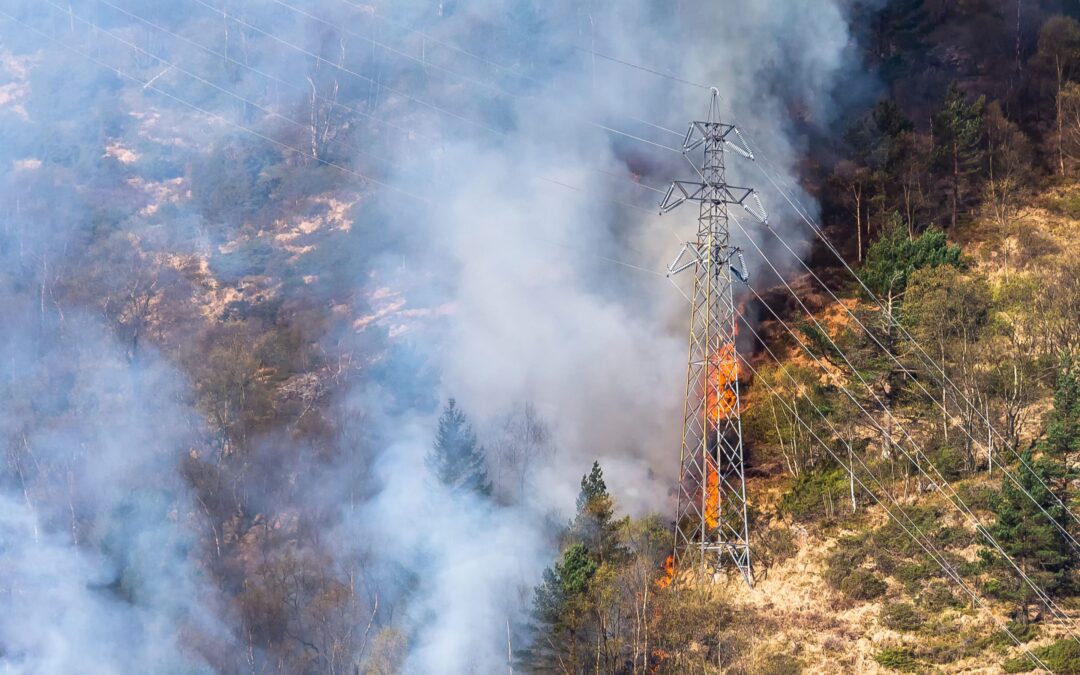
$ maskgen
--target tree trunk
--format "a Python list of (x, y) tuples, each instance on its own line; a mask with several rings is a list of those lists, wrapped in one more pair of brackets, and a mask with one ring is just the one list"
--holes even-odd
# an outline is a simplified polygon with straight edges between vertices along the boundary
[(1059, 164), (1059, 169), (1061, 176), (1065, 175), (1063, 147), (1063, 133), (1061, 97), (1063, 81), (1063, 66), (1060, 56), (1056, 58), (1057, 92), (1055, 101), (1057, 133), (1057, 145)]
[(959, 143), (955, 139), (952, 144), (953, 156), (952, 206), (951, 213), (951, 227), (954, 232), (956, 228), (958, 213), (960, 172), (959, 163)]

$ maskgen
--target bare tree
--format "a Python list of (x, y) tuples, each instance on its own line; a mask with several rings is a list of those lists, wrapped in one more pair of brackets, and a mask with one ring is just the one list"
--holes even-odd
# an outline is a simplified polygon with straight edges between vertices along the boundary
[(539, 463), (549, 460), (555, 452), (550, 428), (531, 402), (519, 403), (500, 420), (490, 452), (494, 466), (496, 490), (503, 499), (513, 502), (524, 498), (531, 474)]

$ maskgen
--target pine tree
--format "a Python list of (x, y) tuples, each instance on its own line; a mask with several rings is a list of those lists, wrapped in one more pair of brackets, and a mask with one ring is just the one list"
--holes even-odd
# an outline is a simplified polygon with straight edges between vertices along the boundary
[(900, 300), (911, 276), (916, 270), (944, 265), (961, 266), (961, 250), (959, 246), (949, 244), (944, 232), (932, 226), (912, 241), (899, 214), (893, 214), (890, 224), (869, 250), (860, 276), (874, 294), (891, 303), (892, 299)]
[(597, 563), (616, 562), (622, 554), (618, 541), (618, 523), (614, 518), (614, 501), (607, 489), (599, 463), (594, 461), (590, 473), (582, 477), (575, 518), (570, 525), (570, 535), (572, 539), (583, 544)]
[(491, 493), (491, 485), (487, 473), (484, 448), (478, 445), (477, 437), (466, 416), (451, 397), (439, 420), (437, 435), (432, 449), (427, 456), (426, 463), (440, 481), (455, 491), (470, 492), (486, 496)]
[(566, 664), (570, 672), (579, 672), (579, 644), (592, 608), (588, 594), (590, 583), (599, 567), (583, 544), (578, 543), (571, 546), (563, 553), (562, 560), (544, 570), (542, 583), (535, 589), (533, 616), (537, 624), (535, 628), (539, 638), (534, 649), (524, 655), (524, 659), (534, 671), (543, 672), (553, 667), (555, 663)]
[(969, 175), (978, 164), (981, 156), (982, 114), (985, 98), (981, 97), (970, 103), (955, 81), (949, 88), (942, 106), (933, 119), (936, 158), (940, 167), (944, 168), (947, 174), (951, 209), (951, 225), (954, 230), (957, 224), (958, 214), (964, 200)]
[[(1031, 579), (1032, 583), (1051, 597), (1059, 593), (1068, 585), (1075, 562), (1068, 542), (1058, 525), (1064, 526), (1064, 511), (1046, 486), (1052, 485), (1062, 476), (1062, 466), (1046, 457), (1036, 461), (1030, 450), (1023, 454), (1023, 462), (1015, 474), (1019, 487), (1008, 476), (1004, 477), (1001, 492), (992, 499), (990, 506), (997, 519), (988, 531), (1014, 563)], [(998, 573), (998, 579), (988, 588), (999, 596), (1017, 603), (1017, 619), (1026, 623), (1029, 619), (1029, 608), (1040, 600), (1035, 591), (995, 549), (987, 548), (980, 554), (987, 566)], [(1053, 518), (1057, 525), (1049, 519), (1046, 514)]]
[(1047, 428), (1047, 436), (1042, 448), (1048, 455), (1058, 459), (1067, 467), (1071, 467), (1072, 462), (1080, 451), (1080, 380), (1071, 365), (1067, 363), (1059, 372), (1055, 386), (1053, 408), (1048, 415)]
[(1048, 413), (1046, 425), (1046, 437), (1040, 447), (1045, 456), (1060, 464), (1060, 475), (1054, 489), (1059, 499), (1068, 506), (1075, 497), (1070, 494), (1069, 486), (1077, 476), (1075, 462), (1080, 450), (1080, 380), (1070, 362), (1066, 362), (1060, 370), (1055, 384), (1052, 410)]

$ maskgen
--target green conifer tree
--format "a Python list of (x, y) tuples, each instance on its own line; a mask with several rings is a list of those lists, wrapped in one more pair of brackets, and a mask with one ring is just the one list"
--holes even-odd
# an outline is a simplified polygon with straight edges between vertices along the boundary
[(968, 177), (977, 167), (981, 157), (982, 113), (986, 98), (980, 97), (971, 103), (955, 82), (949, 88), (941, 108), (933, 117), (933, 131), (935, 143), (935, 157), (939, 166), (945, 172), (950, 204), (950, 221), (952, 229), (956, 228), (959, 211), (964, 204), (969, 182)]
[(578, 543), (570, 546), (564, 553), (561, 560), (544, 570), (542, 583), (535, 589), (533, 615), (536, 624), (535, 631), (539, 637), (535, 646), (523, 655), (523, 660), (534, 672), (546, 672), (555, 668), (555, 664), (560, 664), (571, 672), (580, 672), (581, 639), (592, 608), (588, 593), (590, 584), (599, 567), (583, 544)]
[(437, 433), (433, 447), (426, 459), (427, 465), (440, 481), (455, 491), (470, 492), (486, 496), (491, 493), (491, 484), (488, 479), (484, 449), (478, 443), (477, 437), (466, 416), (457, 405), (455, 400), (450, 398), (439, 420)]
[(1080, 380), (1070, 363), (1066, 363), (1059, 372), (1055, 386), (1053, 410), (1049, 413), (1047, 423), (1047, 436), (1042, 450), (1049, 455), (1060, 460), (1067, 466), (1071, 466), (1072, 462), (1080, 451)]
[[(1030, 450), (1022, 455), (1024, 461), (1015, 474), (1019, 486), (1006, 476), (1000, 493), (991, 500), (991, 508), (997, 519), (987, 530), (1016, 565), (1040, 588), (1052, 598), (1068, 586), (1075, 561), (1065, 535), (1046, 514), (1064, 527), (1064, 511), (1047, 487), (1058, 481), (1062, 475), (1062, 465), (1048, 458), (1035, 460)], [(1029, 608), (1040, 601), (1037, 593), (994, 548), (988, 547), (980, 553), (986, 566), (996, 573), (996, 580), (987, 588), (1000, 597), (1017, 603), (1017, 620), (1026, 623), (1029, 619)]]
[(597, 563), (613, 563), (618, 561), (623, 553), (618, 542), (618, 522), (614, 517), (614, 501), (607, 489), (599, 463), (594, 461), (591, 471), (582, 477), (575, 518), (570, 525), (570, 539), (584, 544), (589, 553)]

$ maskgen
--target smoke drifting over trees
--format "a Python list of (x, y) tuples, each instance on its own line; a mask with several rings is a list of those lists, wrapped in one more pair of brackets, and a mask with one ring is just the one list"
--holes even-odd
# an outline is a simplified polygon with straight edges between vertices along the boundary
[[(558, 552), (559, 524), (574, 512), (577, 480), (599, 457), (608, 486), (630, 513), (669, 508), (684, 353), (684, 300), (652, 270), (660, 270), (692, 229), (693, 213), (654, 218), (654, 191), (690, 169), (673, 151), (688, 120), (702, 115), (709, 92), (616, 63), (637, 62), (721, 89), (727, 109), (786, 183), (808, 138), (866, 90), (843, 3), (697, 3), (388, 2), (364, 5), (343, 0), (233, 1), (33, 0), (0, 6), (0, 294), (2, 486), (0, 497), (0, 663), (14, 672), (394, 672), (495, 672), (525, 640), (532, 590)], [(492, 491), (449, 490), (426, 466), (441, 406), (453, 396), (468, 414), (486, 456)], [(732, 161), (732, 181), (760, 188), (781, 231), (795, 217), (751, 166)], [(1075, 147), (1069, 127), (1062, 130), (1063, 156)]]

